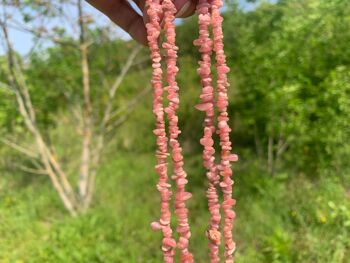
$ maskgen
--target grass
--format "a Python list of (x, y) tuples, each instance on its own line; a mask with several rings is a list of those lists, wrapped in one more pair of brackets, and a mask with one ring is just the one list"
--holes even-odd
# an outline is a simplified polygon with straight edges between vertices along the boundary
[[(120, 153), (104, 163), (99, 172), (94, 204), (87, 214), (76, 218), (69, 217), (62, 207), (55, 193), (45, 177), (35, 175), (5, 175), (0, 178), (0, 263), (17, 263), (64, 262), (69, 263), (118, 262), (135, 263), (162, 262), (160, 247), (161, 234), (150, 230), (149, 223), (158, 217), (159, 196), (155, 188), (157, 177), (153, 170), (154, 159), (152, 153), (142, 154)], [(295, 175), (285, 172), (272, 177), (265, 174), (258, 163), (241, 163), (236, 169), (235, 195), (238, 201), (235, 235), (238, 246), (236, 257), (238, 263), (278, 262), (345, 263), (350, 255), (350, 208), (349, 193), (343, 183), (335, 177), (322, 177), (316, 180), (311, 180), (302, 175)], [(207, 253), (207, 244), (204, 234), (207, 224), (208, 215), (205, 197), (205, 182), (202, 171), (200, 156), (188, 157), (187, 168), (190, 180), (190, 190), (195, 195), (189, 202), (192, 232), (191, 249), (195, 254), (197, 262), (208, 262)]]

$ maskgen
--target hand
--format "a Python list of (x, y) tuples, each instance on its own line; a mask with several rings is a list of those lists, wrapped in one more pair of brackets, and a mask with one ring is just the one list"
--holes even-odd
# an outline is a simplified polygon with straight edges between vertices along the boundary
[[(143, 16), (139, 15), (130, 5), (127, 0), (87, 0), (90, 4), (99, 10), (106, 15), (115, 23), (128, 33), (129, 33), (131, 37), (143, 45), (147, 45), (147, 34), (145, 26), (145, 21), (147, 21), (147, 17), (145, 7), (145, 0), (133, 0), (138, 7), (143, 11)], [(194, 13), (196, 6), (196, 0), (174, 0), (174, 3), (178, 11), (176, 16), (182, 18), (192, 15)]]

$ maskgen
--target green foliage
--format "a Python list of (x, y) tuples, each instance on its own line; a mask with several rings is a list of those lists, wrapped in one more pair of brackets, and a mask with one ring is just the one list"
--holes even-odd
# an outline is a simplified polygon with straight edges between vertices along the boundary
[[(97, 185), (97, 195), (93, 207), (88, 213), (77, 218), (67, 217), (49, 183), (45, 177), (34, 178), (29, 175), (4, 176), (0, 180), (1, 197), (0, 210), (1, 219), (0, 232), (1, 262), (78, 262), (161, 262), (161, 252), (159, 248), (161, 236), (149, 230), (149, 224), (158, 214), (158, 193), (155, 188), (157, 177), (153, 170), (153, 154), (138, 154), (121, 152), (117, 155), (111, 154), (100, 170)], [(339, 179), (327, 178), (312, 181), (301, 175), (296, 175), (290, 180), (283, 174), (277, 174), (274, 179), (266, 175), (261, 168), (261, 164), (256, 162), (244, 162), (235, 167), (237, 176), (235, 196), (239, 201), (236, 209), (238, 215), (235, 231), (235, 236), (238, 244), (237, 259), (238, 263), (253, 262), (265, 263), (278, 262), (296, 262), (345, 263), (349, 256), (350, 224), (350, 204), (347, 191)], [(207, 240), (203, 238), (208, 218), (205, 197), (205, 185), (202, 179), (204, 174), (199, 165), (201, 156), (188, 156), (187, 169), (190, 175), (190, 187), (195, 197), (189, 202), (192, 231), (191, 249), (195, 252), (198, 262), (207, 262)]]
[[(350, 210), (349, 193), (350, 123), (350, 51), (348, 47), (350, 40), (350, 2), (345, 0), (324, 1), (320, 0), (282, 0), (274, 4), (264, 1), (256, 1), (257, 8), (248, 12), (239, 9), (238, 4), (230, 4), (225, 11), (224, 30), (228, 64), (233, 68), (230, 74), (230, 124), (233, 128), (234, 149), (240, 156), (240, 162), (235, 167), (235, 196), (238, 200), (235, 236), (238, 244), (237, 263), (286, 263), (293, 262), (346, 263), (350, 255)], [(156, 177), (153, 171), (155, 139), (151, 132), (154, 127), (154, 118), (151, 111), (152, 95), (145, 94), (122, 126), (109, 132), (115, 139), (106, 146), (107, 156), (97, 175), (97, 195), (92, 208), (88, 213), (75, 219), (68, 218), (46, 177), (18, 173), (10, 176), (7, 171), (0, 179), (0, 262), (85, 262), (161, 262), (160, 235), (149, 230), (149, 223), (158, 216), (158, 194), (155, 188)], [(75, 143), (79, 138), (72, 136), (74, 127), (71, 121), (74, 109), (82, 103), (81, 77), (78, 50), (74, 47), (75, 41), (59, 28), (55, 30), (67, 41), (32, 55), (29, 61), (22, 61), (40, 126), (54, 142), (64, 168), (68, 171), (76, 170), (76, 160), (71, 160), (79, 150)], [(195, 252), (197, 262), (207, 262), (207, 243), (204, 237), (208, 216), (205, 194), (204, 172), (201, 162), (199, 139), (202, 135), (202, 114), (193, 108), (199, 102), (200, 86), (196, 71), (199, 54), (191, 42), (197, 35), (196, 19), (190, 18), (178, 27), (178, 43), (180, 50), (178, 79), (181, 99), (179, 118), (188, 174), (194, 198), (190, 202), (192, 233), (191, 247)], [(97, 28), (87, 33), (94, 43), (89, 50), (94, 119), (98, 120), (108, 99), (108, 89), (120, 71), (133, 43), (110, 39), (108, 32)], [(145, 49), (121, 85), (113, 102), (117, 110), (114, 120), (125, 116), (130, 100), (149, 84), (150, 70), (147, 51)], [(13, 134), (27, 139), (11, 90), (0, 88), (0, 136)], [(273, 177), (266, 172), (269, 139), (273, 140), (273, 150), (276, 168)], [(1, 147), (1, 163), (9, 158), (21, 162), (26, 160)], [(8, 82), (3, 74), (5, 57), (0, 57), (0, 85)], [(287, 146), (282, 153), (277, 154), (285, 142)], [(45, 7), (37, 7), (38, 12)]]
[[(227, 16), (226, 29), (233, 34), (228, 34), (236, 44), (232, 49), (232, 61), (239, 81), (237, 98), (238, 110), (242, 116), (243, 130), (262, 145), (267, 145), (267, 138), (272, 137), (277, 141), (279, 137), (289, 141), (288, 151), (285, 155), (285, 159), (289, 160), (300, 169), (307, 169), (311, 171), (336, 168), (335, 163), (339, 163), (335, 141), (342, 142), (345, 146), (349, 140), (342, 136), (350, 137), (346, 114), (333, 114), (331, 118), (335, 121), (329, 122), (331, 112), (338, 112), (339, 106), (346, 113), (345, 105), (340, 106), (341, 101), (346, 99), (348, 92), (347, 84), (339, 79), (342, 87), (328, 84), (330, 76), (342, 69), (344, 79), (348, 71), (350, 55), (345, 43), (349, 43), (350, 35), (344, 28), (350, 26), (349, 12), (350, 6), (349, 1), (324, 1), (310, 0), (301, 2), (290, 0), (273, 4), (263, 3), (254, 12), (244, 13), (234, 10), (235, 16)], [(340, 150), (348, 159), (350, 152), (344, 149)], [(332, 93), (336, 93), (337, 99), (330, 99)], [(332, 140), (325, 139), (333, 136)]]
[(21, 122), (17, 112), (15, 111), (16, 105), (13, 99), (13, 93), (6, 77), (5, 73), (7, 69), (6, 65), (7, 61), (5, 56), (0, 56), (0, 98), (1, 96), (0, 105), (0, 135), (6, 132), (12, 131), (18, 129)]
[[(232, 66), (230, 97), (232, 98), (230, 112), (234, 129), (233, 136), (237, 142), (236, 147), (255, 150), (260, 158), (267, 160), (267, 147), (269, 137), (274, 141), (273, 148), (277, 169), (283, 164), (292, 163), (297, 170), (308, 170), (308, 175), (335, 169), (338, 171), (345, 168), (344, 160), (350, 158), (349, 143), (349, 128), (346, 105), (341, 101), (347, 101), (348, 93), (345, 78), (349, 71), (350, 55), (346, 45), (350, 40), (350, 35), (347, 29), (350, 25), (350, 5), (348, 1), (328, 1), (310, 0), (306, 1), (288, 0), (272, 4), (267, 1), (260, 1), (255, 10), (248, 12), (241, 11), (236, 3), (229, 5), (225, 13), (224, 28), (226, 49), (228, 56), (228, 64)], [(199, 54), (191, 42), (196, 35), (196, 22), (191, 19), (179, 27), (179, 43), (183, 58), (188, 54), (187, 64), (194, 67)], [(200, 127), (197, 123), (198, 118), (196, 113), (186, 113), (186, 119), (190, 120), (188, 129), (194, 134), (200, 133)], [(186, 92), (195, 95), (197, 91), (189, 91), (191, 80), (199, 81), (191, 75), (194, 70), (186, 69)], [(281, 146), (287, 142), (288, 147), (277, 156)], [(338, 80), (339, 84), (329, 78), (344, 78)], [(192, 102), (198, 99), (194, 98), (188, 98)]]
[[(350, 42), (349, 24), (350, 5), (348, 1), (328, 1), (310, 0), (306, 1), (288, 0), (272, 4), (267, 1), (256, 3), (257, 8), (249, 12), (241, 11), (237, 4), (229, 4), (224, 15), (225, 44), (228, 57), (228, 63), (232, 68), (232, 72), (229, 76), (231, 84), (230, 92), (231, 104), (229, 111), (234, 132), (235, 144), (239, 151), (255, 151), (260, 159), (267, 159), (267, 147), (269, 138), (273, 140), (273, 149), (276, 170), (283, 166), (292, 163), (296, 169), (312, 174), (344, 169), (345, 163), (350, 156), (349, 144), (350, 130), (348, 122), (348, 108), (347, 99), (349, 92), (347, 77), (349, 73), (350, 54), (346, 44)], [(64, 38), (66, 42), (33, 55), (29, 64), (25, 65), (27, 78), (40, 125), (45, 129), (57, 125), (56, 116), (58, 112), (67, 112), (71, 115), (73, 109), (82, 102), (81, 76), (78, 50), (74, 47), (75, 41), (68, 36)], [(199, 56), (197, 49), (191, 43), (197, 35), (197, 21), (191, 17), (179, 26), (177, 43), (180, 47), (179, 74), (178, 81), (181, 88), (180, 124), (187, 149), (194, 152), (200, 149), (196, 143), (202, 133), (201, 114), (192, 107), (199, 101), (200, 87), (196, 69)], [(112, 85), (126, 58), (131, 44), (111, 39), (107, 30), (102, 28), (89, 31), (89, 37), (94, 43), (90, 48), (89, 58), (91, 69), (91, 86), (95, 118), (100, 119), (103, 107), (108, 99), (107, 87)], [(154, 140), (144, 141), (145, 136), (153, 126), (153, 117), (150, 111), (150, 95), (146, 95), (144, 103), (140, 103), (129, 119), (140, 124), (137, 130), (131, 131), (127, 122), (122, 130), (118, 129), (118, 147), (128, 150), (145, 151), (153, 148)], [(115, 100), (116, 108), (125, 108), (130, 100), (145, 87), (150, 75), (148, 62), (140, 62), (131, 72), (123, 83)], [(1, 126), (11, 128), (21, 123), (15, 111), (14, 102), (2, 101)], [(124, 110), (114, 117), (123, 117)], [(279, 153), (282, 144), (288, 146)], [(144, 50), (143, 54), (146, 59), (148, 55)], [(61, 32), (62, 38), (68, 33)]]

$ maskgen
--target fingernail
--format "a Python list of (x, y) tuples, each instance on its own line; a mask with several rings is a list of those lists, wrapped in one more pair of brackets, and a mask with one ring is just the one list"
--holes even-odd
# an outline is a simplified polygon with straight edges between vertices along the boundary
[(185, 3), (181, 9), (177, 12), (176, 16), (177, 18), (180, 17), (185, 14), (188, 10), (191, 4), (189, 1)]

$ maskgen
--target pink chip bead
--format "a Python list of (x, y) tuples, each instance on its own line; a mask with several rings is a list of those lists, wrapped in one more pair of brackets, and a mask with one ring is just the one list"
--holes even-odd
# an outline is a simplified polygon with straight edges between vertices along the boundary
[(238, 155), (234, 154), (231, 154), (228, 159), (229, 161), (234, 162), (238, 161)]
[(153, 231), (161, 230), (163, 226), (157, 221), (151, 223), (151, 227)]
[(192, 196), (192, 194), (188, 192), (179, 192), (181, 193), (177, 194), (176, 198), (180, 200), (184, 200), (183, 201), (190, 199)]
[(212, 220), (215, 222), (220, 222), (221, 218), (221, 216), (219, 215), (215, 215), (217, 216), (212, 216)]
[(213, 104), (211, 103), (202, 103), (197, 105), (196, 104), (195, 108), (200, 111), (206, 111), (212, 108), (213, 106)]
[(224, 201), (223, 201), (222, 205), (225, 205), (232, 206), (236, 204), (236, 200), (231, 198), (229, 199), (228, 199)]
[(202, 44), (203, 40), (201, 39), (196, 39), (193, 41), (193, 45), (198, 46), (200, 46)]
[(181, 161), (183, 158), (181, 154), (179, 153), (174, 153), (172, 158), (173, 158), (174, 161), (177, 162)]
[(185, 249), (184, 248), (188, 247), (188, 243), (189, 243), (188, 239), (184, 238), (185, 237), (181, 237), (180, 236), (179, 241), (178, 247), (181, 249)]
[(179, 226), (181, 225), (177, 226), (177, 232), (183, 234), (187, 233), (189, 229), (189, 227), (187, 226)]
[(176, 247), (176, 241), (174, 239), (170, 238), (163, 238), (163, 241), (162, 242), (164, 246), (172, 247)]
[(188, 183), (188, 180), (183, 178), (181, 178), (177, 180), (177, 184), (180, 185), (184, 185)]
[(227, 210), (229, 211), (225, 211), (227, 217), (231, 219), (234, 219), (236, 217), (236, 213), (232, 210)]
[(218, 74), (225, 74), (229, 72), (230, 71), (229, 67), (225, 66), (227, 65), (223, 65), (221, 66), (220, 66), (217, 68), (218, 72)]
[(200, 144), (203, 144), (201, 145), (208, 147), (209, 145), (209, 147), (213, 145), (214, 143), (213, 139), (211, 138), (204, 138), (200, 139)]

